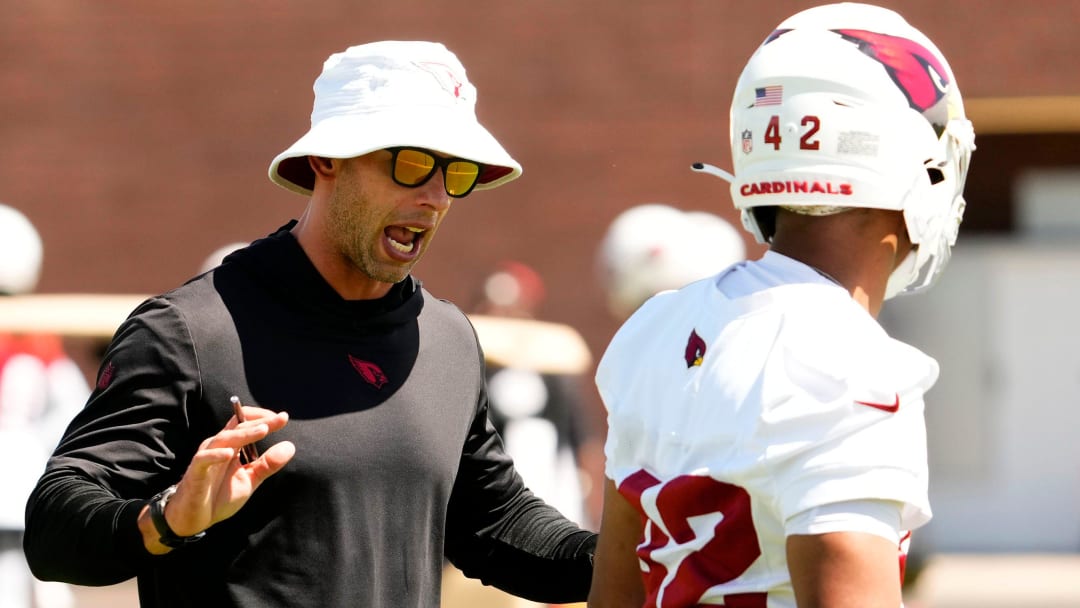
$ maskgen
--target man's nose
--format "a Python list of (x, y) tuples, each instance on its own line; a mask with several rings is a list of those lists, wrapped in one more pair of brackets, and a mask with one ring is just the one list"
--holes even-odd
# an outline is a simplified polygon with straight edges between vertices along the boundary
[(445, 174), (440, 166), (429, 180), (419, 188), (421, 203), (431, 207), (439, 211), (443, 211), (450, 206), (451, 201), (445, 187)]

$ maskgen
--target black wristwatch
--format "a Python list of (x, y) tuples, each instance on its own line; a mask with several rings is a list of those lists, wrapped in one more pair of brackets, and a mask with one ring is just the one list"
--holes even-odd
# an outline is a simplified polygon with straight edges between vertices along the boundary
[(183, 537), (175, 534), (169, 526), (165, 517), (164, 512), (166, 506), (172, 496), (176, 492), (177, 488), (174, 484), (151, 498), (150, 507), (150, 518), (159, 535), (159, 542), (170, 548), (179, 548), (202, 539), (206, 535), (204, 531), (192, 536)]

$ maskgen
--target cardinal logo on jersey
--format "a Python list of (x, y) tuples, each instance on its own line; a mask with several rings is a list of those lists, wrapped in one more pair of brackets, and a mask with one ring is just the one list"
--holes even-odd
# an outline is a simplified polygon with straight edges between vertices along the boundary
[(910, 39), (862, 30), (835, 30), (844, 39), (856, 45), (861, 52), (881, 63), (893, 81), (906, 97), (911, 107), (924, 114), (934, 126), (944, 125), (947, 119), (946, 110), (941, 110), (942, 116), (931, 116), (927, 112), (946, 96), (949, 84), (946, 68), (931, 51)]
[(706, 349), (706, 342), (697, 334), (695, 330), (692, 330), (686, 346), (684, 356), (688, 369), (695, 366), (701, 366)]
[(379, 390), (388, 383), (388, 379), (386, 375), (379, 366), (373, 363), (359, 359), (351, 355), (347, 355), (352, 366), (367, 383)]

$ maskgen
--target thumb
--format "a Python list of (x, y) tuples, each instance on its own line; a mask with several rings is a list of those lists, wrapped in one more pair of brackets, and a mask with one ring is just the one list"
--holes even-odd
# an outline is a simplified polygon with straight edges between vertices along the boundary
[(263, 453), (255, 462), (248, 465), (252, 483), (253, 489), (259, 485), (267, 478), (279, 471), (295, 456), (295, 445), (289, 441), (282, 441), (272, 446)]

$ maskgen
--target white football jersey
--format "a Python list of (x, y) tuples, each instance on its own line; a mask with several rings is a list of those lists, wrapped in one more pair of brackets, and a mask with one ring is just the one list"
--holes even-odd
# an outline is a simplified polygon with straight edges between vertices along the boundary
[(804, 264), (770, 251), (761, 260), (737, 264), (716, 276), (653, 297), (618, 330), (599, 364), (596, 381), (609, 415), (605, 473), (648, 519), (639, 552), (651, 606), (692, 606), (702, 603), (777, 608), (795, 605), (785, 554), (785, 522), (805, 510), (846, 501), (885, 500), (901, 504), (901, 529), (911, 530), (929, 521), (923, 393), (937, 380), (938, 363), (917, 349), (890, 338), (878, 323), (843, 289)]

